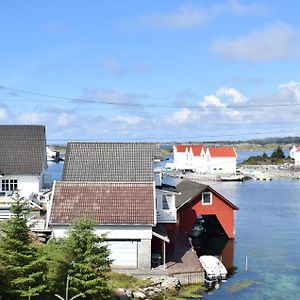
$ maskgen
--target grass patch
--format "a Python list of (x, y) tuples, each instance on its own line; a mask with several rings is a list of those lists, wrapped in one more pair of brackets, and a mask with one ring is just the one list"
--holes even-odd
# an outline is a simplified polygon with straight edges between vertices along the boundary
[(158, 297), (154, 299), (156, 300), (160, 300), (164, 299), (173, 300), (184, 300), (188, 298), (191, 299), (198, 299), (203, 297), (202, 293), (206, 290), (205, 289), (204, 286), (200, 285), (187, 285), (181, 287), (180, 290), (176, 291), (176, 290), (168, 292), (163, 295), (158, 295)]
[(134, 290), (145, 287), (151, 284), (151, 281), (146, 279), (140, 279), (136, 277), (118, 273), (114, 272), (109, 272), (108, 274), (109, 280), (109, 284), (113, 289), (122, 288)]

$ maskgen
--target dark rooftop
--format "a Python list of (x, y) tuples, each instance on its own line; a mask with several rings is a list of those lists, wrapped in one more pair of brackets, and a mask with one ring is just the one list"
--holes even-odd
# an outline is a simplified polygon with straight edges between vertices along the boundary
[(153, 163), (154, 159), (160, 156), (159, 143), (98, 143), (72, 142), (67, 144), (66, 156), (62, 179), (64, 181), (107, 182), (148, 182), (154, 180)]
[(43, 173), (46, 167), (46, 150), (45, 127), (41, 125), (0, 125), (0, 173), (6, 175), (37, 175)]

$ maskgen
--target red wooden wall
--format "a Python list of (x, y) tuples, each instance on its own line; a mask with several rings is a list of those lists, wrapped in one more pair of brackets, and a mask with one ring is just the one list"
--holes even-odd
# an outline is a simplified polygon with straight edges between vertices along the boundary
[(186, 203), (183, 207), (178, 210), (178, 230), (181, 232), (186, 232), (190, 231), (198, 215), (216, 215), (216, 216), (223, 228), (229, 238), (234, 238), (234, 209), (228, 204), (221, 199), (213, 193), (212, 196), (212, 205), (202, 205), (202, 194), (198, 195), (192, 202)]

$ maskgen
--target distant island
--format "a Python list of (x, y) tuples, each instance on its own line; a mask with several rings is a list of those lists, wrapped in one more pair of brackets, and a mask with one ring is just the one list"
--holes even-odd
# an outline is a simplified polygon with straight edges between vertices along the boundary
[[(249, 151), (254, 150), (252, 151), (258, 150), (263, 151), (276, 149), (279, 145), (283, 149), (291, 149), (294, 144), (300, 144), (300, 137), (267, 137), (269, 138), (256, 139), (252, 139), (244, 141), (238, 140), (240, 141), (228, 141), (224, 140), (216, 141), (192, 141), (184, 142), (185, 144), (203, 144), (207, 146), (234, 146), (236, 150), (241, 151)], [(161, 152), (162, 156), (166, 156), (172, 154), (173, 150), (173, 145), (183, 143), (183, 142), (173, 141), (171, 142), (160, 143), (161, 147)], [(66, 149), (66, 145), (61, 145), (55, 144), (57, 145), (51, 145), (54, 150), (58, 151), (62, 154), (65, 154)], [(258, 156), (255, 160), (259, 161), (260, 159), (263, 163), (268, 162), (273, 159), (266, 160), (267, 157), (260, 158)]]
[(269, 156), (265, 153), (262, 155), (255, 156), (251, 156), (246, 160), (241, 163), (241, 165), (279, 165), (290, 164), (292, 163), (292, 159), (288, 156), (289, 157), (285, 157), (284, 153), (281, 147), (277, 145), (277, 150), (276, 148), (270, 156)]

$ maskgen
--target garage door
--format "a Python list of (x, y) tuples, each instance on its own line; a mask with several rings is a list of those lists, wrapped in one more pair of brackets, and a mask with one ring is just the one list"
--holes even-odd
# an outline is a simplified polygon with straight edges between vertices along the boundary
[(136, 241), (109, 241), (108, 243), (111, 253), (110, 257), (113, 261), (112, 266), (117, 267), (128, 268), (137, 269), (137, 251), (138, 247), (137, 246), (138, 242)]

